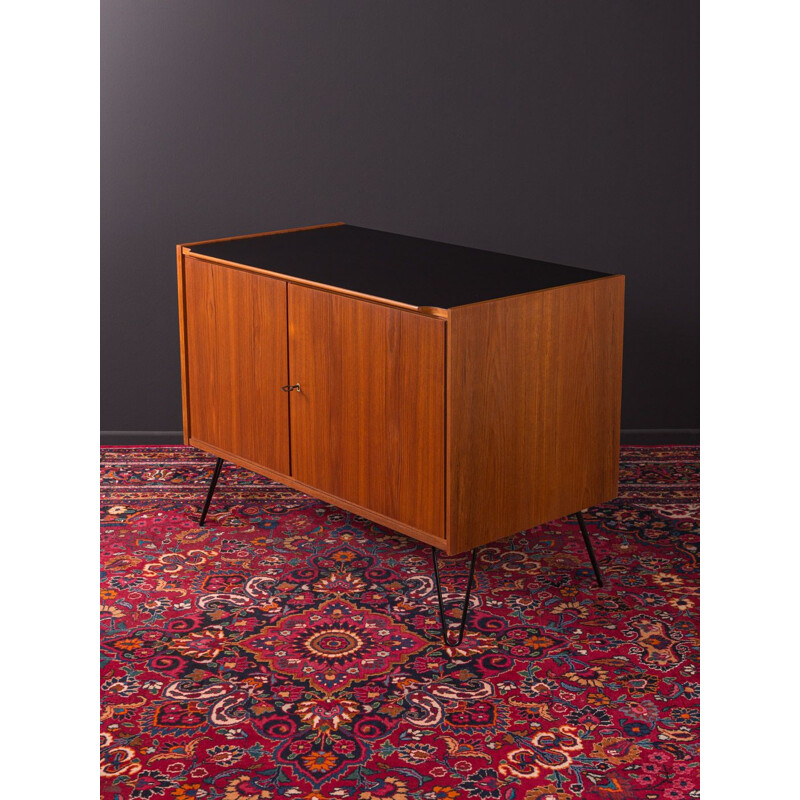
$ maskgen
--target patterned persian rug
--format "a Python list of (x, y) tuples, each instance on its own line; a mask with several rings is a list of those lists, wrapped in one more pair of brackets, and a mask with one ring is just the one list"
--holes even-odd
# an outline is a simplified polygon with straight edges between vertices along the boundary
[[(430, 549), (420, 543), (234, 466), (225, 465), (205, 529), (197, 523), (215, 460), (191, 447), (102, 448), (102, 797), (108, 799), (231, 800), (443, 800), (495, 798), (506, 800), (650, 800), (698, 798), (698, 549), (698, 449), (694, 447), (623, 447), (620, 499), (585, 514), (607, 587), (598, 590), (576, 523), (568, 518), (520, 534), (480, 550), (468, 630), (459, 648), (442, 647)], [(463, 596), (469, 557), (441, 558), (443, 583), (454, 602)]]

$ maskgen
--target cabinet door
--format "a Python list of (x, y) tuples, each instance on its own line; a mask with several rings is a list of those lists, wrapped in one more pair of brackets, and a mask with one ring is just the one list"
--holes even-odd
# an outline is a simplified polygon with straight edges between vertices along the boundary
[(289, 474), (289, 414), (287, 393), (280, 390), (288, 380), (287, 351), (286, 282), (240, 270), (187, 257), (185, 261), (186, 335), (190, 437), (283, 474)]
[(438, 537), (444, 537), (444, 389), (445, 321), (290, 283), (288, 290), (291, 383), (300, 383), (300, 391), (291, 392), (292, 474), (297, 480)]

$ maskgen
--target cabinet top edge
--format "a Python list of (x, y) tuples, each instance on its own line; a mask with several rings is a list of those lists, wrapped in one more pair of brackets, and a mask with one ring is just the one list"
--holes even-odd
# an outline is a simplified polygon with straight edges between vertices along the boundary
[(238, 241), (248, 239), (255, 239), (261, 237), (300, 232), (341, 226), (346, 224), (343, 222), (333, 222), (292, 228), (246, 234), (235, 236), (189, 242), (179, 244), (178, 248), (189, 248), (196, 246)]
[(559, 291), (574, 286), (585, 286), (588, 284), (596, 284), (616, 280), (620, 280), (624, 285), (625, 281), (625, 275), (621, 273), (611, 273), (595, 278), (590, 278), (586, 280), (564, 285), (554, 286), (510, 296), (507, 296), (466, 304), (448, 309), (448, 316), (463, 310), (468, 310), (478, 307), (494, 303), (500, 303), (511, 300), (524, 298)]
[(182, 244), (178, 248), (200, 258), (278, 276), (285, 279), (440, 316), (447, 316), (447, 310), (608, 277), (608, 273), (349, 225), (342, 222)]

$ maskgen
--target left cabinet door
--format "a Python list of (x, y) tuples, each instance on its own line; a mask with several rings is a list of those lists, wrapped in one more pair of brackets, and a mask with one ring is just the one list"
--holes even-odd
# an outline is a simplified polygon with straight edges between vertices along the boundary
[(287, 286), (285, 281), (186, 256), (184, 271), (185, 311), (185, 337), (190, 440), (201, 447), (206, 444), (286, 475), (290, 473), (289, 430), (289, 395), (280, 388), (288, 383), (287, 310)]

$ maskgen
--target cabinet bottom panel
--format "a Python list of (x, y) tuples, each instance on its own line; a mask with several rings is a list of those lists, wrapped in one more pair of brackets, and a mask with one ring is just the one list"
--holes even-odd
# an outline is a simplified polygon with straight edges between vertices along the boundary
[(256, 463), (192, 437), (189, 440), (189, 444), (208, 453), (279, 482), (287, 486), (346, 510), (364, 517), (378, 524), (428, 544), (430, 544), (447, 553), (447, 540), (405, 524), (363, 507), (307, 485), (293, 478), (262, 466)]

